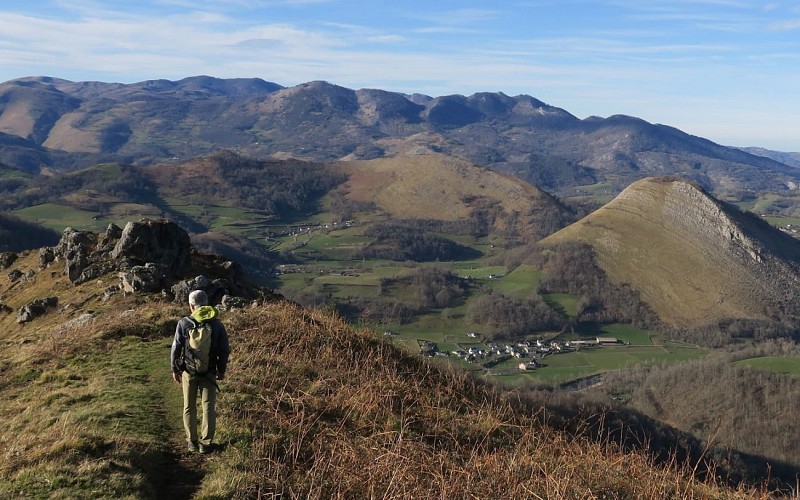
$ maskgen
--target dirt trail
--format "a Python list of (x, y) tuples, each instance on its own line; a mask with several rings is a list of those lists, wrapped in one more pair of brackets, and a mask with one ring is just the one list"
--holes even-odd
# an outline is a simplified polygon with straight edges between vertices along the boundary
[(150, 382), (154, 390), (161, 394), (161, 408), (157, 411), (163, 419), (163, 425), (160, 433), (163, 438), (162, 462), (152, 478), (157, 490), (156, 498), (167, 500), (181, 500), (193, 498), (199, 490), (207, 471), (207, 464), (208, 456), (188, 451), (182, 421), (182, 393), (179, 385), (174, 383), (166, 373), (151, 374)]
[(206, 472), (206, 457), (196, 452), (191, 453), (186, 450), (185, 442), (179, 437), (169, 441), (172, 451), (165, 452), (165, 459), (162, 483), (158, 489), (156, 498), (167, 500), (181, 500), (193, 498), (199, 489)]

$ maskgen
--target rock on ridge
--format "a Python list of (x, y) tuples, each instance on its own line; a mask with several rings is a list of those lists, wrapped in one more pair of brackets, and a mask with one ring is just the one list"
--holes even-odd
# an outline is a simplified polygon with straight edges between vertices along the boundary
[(175, 223), (168, 220), (141, 219), (140, 221), (127, 223), (124, 230), (113, 224), (109, 225), (104, 235), (66, 227), (59, 242), (55, 247), (42, 248), (39, 253), (39, 266), (43, 269), (57, 263), (64, 262), (64, 272), (74, 284), (79, 284), (116, 271), (120, 279), (120, 283), (106, 291), (110, 295), (121, 290), (126, 293), (145, 292), (160, 292), (183, 303), (192, 289), (201, 288), (208, 292), (212, 303), (221, 303), (224, 296), (247, 299), (264, 298), (272, 294), (248, 283), (241, 265), (220, 256), (199, 254), (192, 249), (189, 234)]
[(157, 221), (145, 219), (138, 222), (131, 222), (127, 223), (110, 255), (114, 259), (125, 259), (140, 266), (149, 263), (161, 264), (166, 267), (168, 271), (174, 274), (179, 274), (188, 270), (191, 243), (188, 233), (173, 222), (165, 220)]
[(55, 262), (64, 262), (64, 272), (74, 284), (80, 284), (113, 271), (124, 271), (122, 287), (130, 291), (156, 291), (161, 289), (168, 277), (176, 277), (189, 270), (191, 245), (188, 233), (173, 222), (165, 220), (154, 221), (149, 219), (143, 219), (137, 222), (129, 222), (123, 230), (111, 223), (104, 234), (76, 230), (70, 227), (65, 229), (57, 246), (40, 249), (39, 255), (40, 267), (45, 268)]

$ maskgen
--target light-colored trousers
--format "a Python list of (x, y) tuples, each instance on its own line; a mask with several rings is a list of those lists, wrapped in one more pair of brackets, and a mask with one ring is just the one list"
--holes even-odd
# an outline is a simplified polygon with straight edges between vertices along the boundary
[[(183, 421), (188, 441), (205, 445), (211, 444), (214, 437), (216, 425), (216, 418), (215, 407), (217, 388), (215, 384), (215, 376), (211, 373), (201, 377), (192, 377), (186, 372), (182, 372), (182, 378), (183, 400), (184, 404), (183, 413)], [(200, 396), (202, 411), (202, 420), (199, 441), (197, 431), (197, 404), (198, 392)]]

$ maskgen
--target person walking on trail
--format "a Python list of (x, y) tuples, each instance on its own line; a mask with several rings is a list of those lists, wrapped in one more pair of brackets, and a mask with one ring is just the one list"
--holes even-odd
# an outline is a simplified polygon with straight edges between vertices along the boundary
[[(215, 405), (218, 388), (217, 381), (224, 380), (230, 350), (227, 330), (219, 319), (217, 310), (208, 304), (208, 296), (203, 290), (194, 290), (189, 296), (190, 315), (182, 318), (177, 325), (171, 349), (171, 362), (173, 381), (182, 384), (183, 394), (183, 422), (187, 438), (189, 451), (210, 452), (216, 429), (216, 412)], [(197, 407), (198, 394), (200, 398), (202, 411), (202, 424), (198, 436)]]

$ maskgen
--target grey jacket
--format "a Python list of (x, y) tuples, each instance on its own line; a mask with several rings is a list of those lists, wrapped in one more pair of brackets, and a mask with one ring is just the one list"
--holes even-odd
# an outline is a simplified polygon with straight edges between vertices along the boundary
[(192, 321), (187, 317), (182, 318), (177, 325), (171, 349), (171, 368), (174, 373), (179, 373), (183, 370), (180, 364), (181, 356), (186, 346), (188, 333), (193, 325), (191, 321), (209, 323), (212, 330), (209, 364), (209, 372), (223, 376), (226, 372), (230, 349), (228, 336), (225, 326), (217, 317), (218, 313), (212, 306), (201, 306), (191, 314)]

